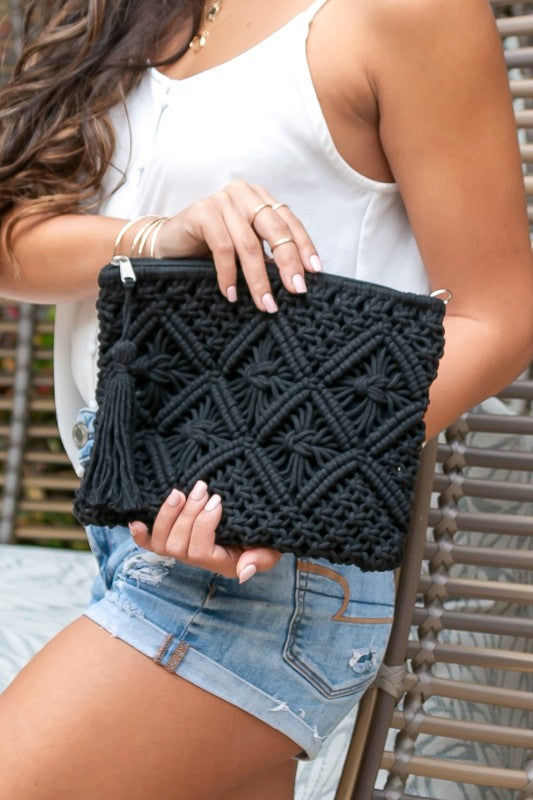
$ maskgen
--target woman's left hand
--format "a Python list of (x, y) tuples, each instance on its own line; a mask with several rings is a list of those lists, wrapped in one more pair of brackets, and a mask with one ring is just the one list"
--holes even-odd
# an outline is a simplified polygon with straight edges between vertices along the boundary
[(209, 496), (206, 483), (198, 481), (186, 498), (184, 493), (174, 488), (159, 510), (150, 533), (142, 522), (132, 522), (129, 527), (133, 538), (138, 546), (164, 556), (170, 556), (185, 563), (215, 572), (229, 578), (238, 578), (241, 583), (250, 578), (257, 572), (266, 571), (274, 567), (282, 556), (280, 552), (266, 548), (245, 548), (238, 546), (223, 546), (215, 543), (215, 532), (222, 515), (221, 497), (216, 494)]

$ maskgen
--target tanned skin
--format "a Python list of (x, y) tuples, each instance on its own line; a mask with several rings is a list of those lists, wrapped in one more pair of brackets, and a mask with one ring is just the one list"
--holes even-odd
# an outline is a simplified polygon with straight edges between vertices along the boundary
[[(533, 356), (533, 268), (516, 131), (499, 38), (487, 0), (329, 0), (313, 21), (308, 42), (308, 61), (319, 99), (338, 152), (352, 167), (374, 180), (397, 181), (433, 288), (450, 288), (454, 295), (446, 316), (446, 346), (426, 418), (429, 438), (478, 401), (498, 391), (522, 370)], [(0, 800), (92, 800), (104, 796), (109, 800), (174, 797), (195, 800), (291, 800), (296, 762), (290, 760), (300, 750), (291, 740), (245, 712), (161, 669), (136, 651), (82, 617), (46, 646), (0, 698), (0, 727), (4, 734), (0, 760)], [(14, 239), (19, 277), (5, 251), (1, 257), (0, 294), (48, 303), (94, 296), (97, 273), (112, 255), (114, 238), (126, 220), (73, 215), (21, 223)], [(235, 283), (235, 258), (238, 254), (254, 300), (261, 309), (269, 289), (262, 254), (248, 220), (259, 203), (270, 198), (269, 187), (235, 182), (214, 196), (177, 213), (160, 231), (157, 256), (214, 255), (222, 293)], [(221, 510), (204, 511), (210, 487), (199, 501), (180, 495), (176, 506), (163, 505), (151, 534), (136, 525), (135, 539), (138, 545), (232, 577), (252, 563), (259, 571), (273, 568), (279, 555), (264, 549), (221, 548), (213, 542)], [(183, 78), (220, 64), (261, 41), (311, 4), (306, 0), (270, 0), (267, 15), (262, 0), (249, 0), (231, 15), (231, 25), (220, 24), (202, 53), (188, 53), (165, 71), (172, 78)], [(293, 274), (305, 275), (315, 246), (296, 218), (297, 209), (283, 209), (277, 213), (266, 210), (255, 220), (258, 233), (271, 241), (291, 233), (297, 245), (277, 248), (274, 256), (289, 291)], [(228, 11), (240, 0), (224, 0)]]

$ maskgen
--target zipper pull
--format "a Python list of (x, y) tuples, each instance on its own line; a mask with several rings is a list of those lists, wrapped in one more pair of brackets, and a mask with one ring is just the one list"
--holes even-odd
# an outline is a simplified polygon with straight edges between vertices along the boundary
[(121, 280), (125, 285), (129, 281), (136, 283), (136, 278), (130, 258), (120, 255), (112, 257), (111, 264), (119, 267)]

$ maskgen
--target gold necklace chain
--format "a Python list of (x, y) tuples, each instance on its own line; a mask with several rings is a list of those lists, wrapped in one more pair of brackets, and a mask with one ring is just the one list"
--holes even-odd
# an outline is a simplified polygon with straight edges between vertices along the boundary
[[(189, 47), (194, 53), (198, 53), (207, 43), (210, 32), (208, 25), (213, 25), (218, 18), (222, 10), (223, 0), (210, 0), (205, 7), (200, 26), (200, 30), (193, 37), (189, 43)], [(226, 20), (242, 6), (246, 0), (242, 1), (228, 14), (223, 18)]]

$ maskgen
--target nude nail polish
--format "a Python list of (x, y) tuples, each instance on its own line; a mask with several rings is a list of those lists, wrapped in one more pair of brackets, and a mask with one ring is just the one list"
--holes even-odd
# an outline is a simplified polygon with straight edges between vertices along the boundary
[(166, 504), (171, 507), (178, 507), (180, 500), (180, 492), (175, 488), (173, 488), (166, 501)]
[(265, 310), (269, 313), (275, 313), (278, 309), (273, 297), (270, 293), (266, 293), (261, 297)]
[(203, 481), (199, 480), (193, 487), (189, 495), (190, 499), (195, 500), (200, 500), (204, 495), (207, 489), (207, 484)]
[(133, 536), (137, 536), (145, 534), (149, 531), (144, 524), (144, 523), (136, 521), (128, 524), (128, 528)]
[(248, 564), (241, 572), (239, 578), (239, 583), (241, 584), (245, 582), (251, 578), (256, 574), (257, 570), (256, 566), (252, 564)]
[(227, 289), (227, 294), (226, 292), (227, 300), (232, 303), (237, 301), (237, 291), (235, 286), (229, 286)]
[(214, 494), (207, 502), (204, 508), (205, 511), (211, 511), (215, 509), (220, 505), (221, 499), (220, 495)]
[(316, 272), (321, 272), (323, 269), (321, 262), (318, 256), (319, 255), (313, 254), (309, 259), (309, 263), (312, 269)]
[(306, 284), (303, 276), (297, 273), (292, 276), (292, 283), (297, 293), (305, 293), (307, 290)]

